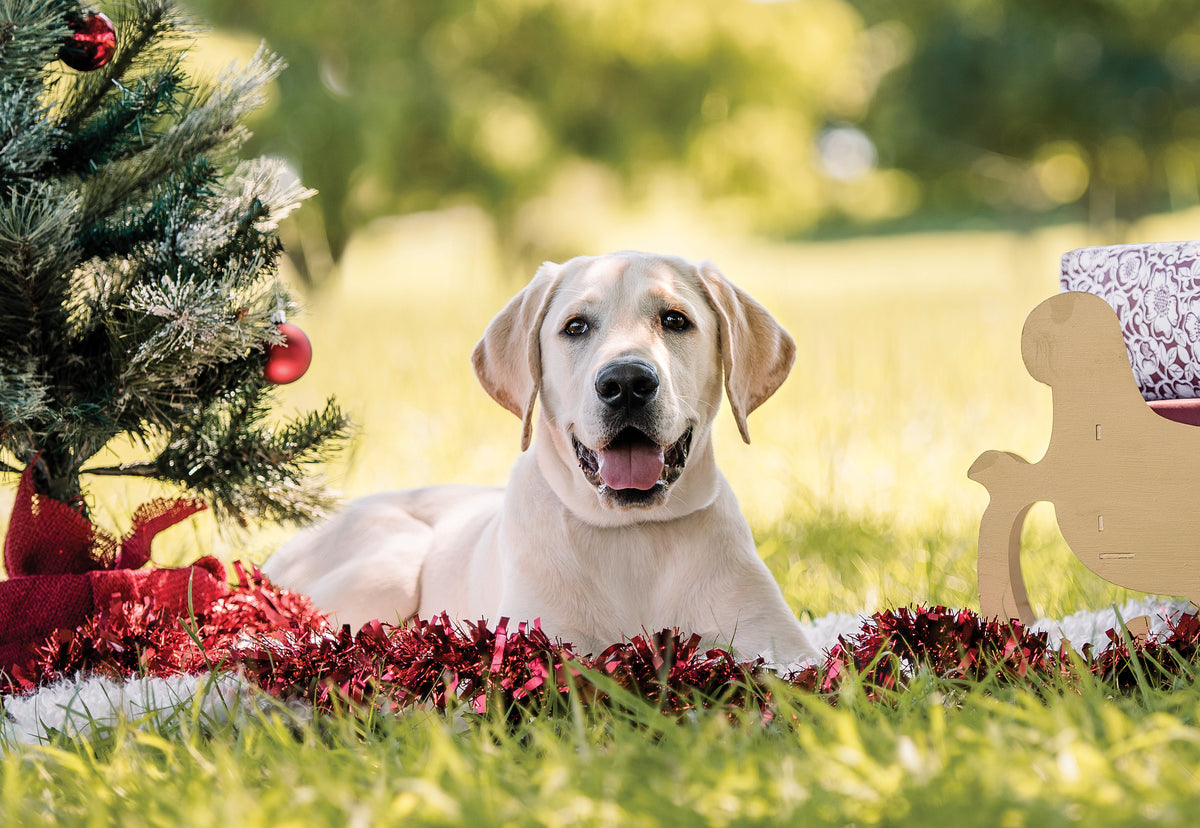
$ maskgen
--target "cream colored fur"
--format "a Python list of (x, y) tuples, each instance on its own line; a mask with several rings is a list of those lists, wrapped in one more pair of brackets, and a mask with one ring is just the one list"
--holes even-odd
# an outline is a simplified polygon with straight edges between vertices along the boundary
[[(762, 655), (773, 665), (788, 666), (816, 656), (760, 557), (734, 495), (714, 461), (710, 432), (725, 388), (737, 424), (747, 443), (746, 416), (778, 389), (794, 361), (794, 342), (765, 309), (706, 263), (696, 265), (674, 257), (625, 252), (544, 265), (532, 280), (491, 322), (474, 352), (474, 369), (487, 392), (523, 421), (522, 451), (505, 488), (443, 486), (375, 495), (352, 502), (337, 516), (300, 534), (272, 556), (263, 569), (277, 584), (309, 594), (318, 606), (355, 628), (373, 618), (390, 622), (446, 612), (456, 621), (540, 620), (544, 630), (590, 653), (645, 631), (678, 627), (748, 657)], [(586, 479), (573, 444), (602, 448), (618, 428), (598, 396), (596, 374), (614, 360), (637, 359), (657, 370), (660, 386), (645, 414), (644, 430), (658, 445), (672, 445), (691, 429), (690, 451), (680, 477), (634, 503)], [(690, 326), (679, 332), (663, 323), (665, 313), (683, 314)], [(567, 336), (568, 322), (586, 319), (586, 335)]]

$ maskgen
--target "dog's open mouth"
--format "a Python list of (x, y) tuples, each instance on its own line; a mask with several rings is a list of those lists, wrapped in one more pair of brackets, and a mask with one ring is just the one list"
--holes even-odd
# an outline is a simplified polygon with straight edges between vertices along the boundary
[(650, 492), (660, 489), (664, 490), (677, 480), (685, 467), (693, 433), (690, 428), (674, 443), (668, 446), (659, 445), (638, 429), (630, 427), (619, 432), (604, 448), (592, 450), (573, 438), (576, 455), (585, 479), (603, 493), (606, 489), (615, 492)]

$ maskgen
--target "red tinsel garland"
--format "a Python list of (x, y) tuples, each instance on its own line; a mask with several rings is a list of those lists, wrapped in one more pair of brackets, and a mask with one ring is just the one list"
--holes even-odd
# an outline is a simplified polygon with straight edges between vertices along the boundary
[(251, 574), (235, 562), (238, 584), (220, 597), (196, 603), (194, 615), (184, 616), (171, 604), (164, 605), (151, 594), (132, 601), (116, 597), (77, 627), (59, 629), (34, 648), (34, 658), (7, 674), (0, 674), (0, 695), (27, 692), (74, 674), (100, 674), (118, 678), (146, 675), (165, 676), (211, 669), (237, 669), (236, 648), (245, 637), (282, 634), (294, 630), (317, 631), (330, 626), (306, 596), (275, 588), (256, 570)]
[(989, 678), (1008, 684), (1062, 675), (1071, 663), (1064, 653), (1050, 649), (1046, 633), (1031, 633), (1018, 622), (1003, 623), (985, 620), (969, 610), (954, 611), (939, 607), (902, 608), (874, 614), (852, 641), (840, 639), (830, 653), (822, 688), (829, 691), (847, 668), (860, 674), (869, 692), (875, 694), (900, 688), (907, 677), (922, 669), (943, 679), (977, 682)]
[[(740, 662), (722, 649), (701, 649), (701, 638), (667, 630), (613, 645), (597, 656), (581, 656), (569, 645), (550, 639), (535, 622), (510, 630), (504, 619), (493, 629), (482, 622), (456, 627), (444, 616), (399, 627), (375, 622), (356, 633), (332, 628), (306, 597), (274, 586), (257, 570), (250, 572), (235, 564), (238, 581), (228, 594), (185, 618), (163, 611), (150, 599), (113, 602), (82, 625), (48, 636), (27, 668), (0, 681), (0, 696), (27, 692), (71, 675), (98, 673), (120, 678), (198, 672), (208, 669), (236, 671), (252, 684), (282, 699), (306, 699), (322, 710), (365, 703), (394, 711), (418, 705), (444, 709), (464, 705), (475, 712), (554, 702), (574, 687), (587, 699), (599, 702), (625, 692), (673, 713), (717, 704), (770, 711), (772, 683), (760, 661)], [(842, 684), (854, 676), (872, 699), (887, 700), (921, 672), (949, 681), (993, 681), (1039, 687), (1077, 675), (1080, 666), (1121, 691), (1148, 685), (1163, 687), (1190, 677), (1200, 651), (1200, 618), (1185, 614), (1158, 642), (1129, 644), (1111, 632), (1112, 645), (1096, 657), (1086, 651), (1082, 661), (1049, 646), (1045, 633), (1031, 633), (1020, 625), (985, 621), (972, 612), (941, 607), (910, 607), (876, 613), (855, 637), (843, 637), (821, 664), (784, 678), (797, 687), (835, 699)]]

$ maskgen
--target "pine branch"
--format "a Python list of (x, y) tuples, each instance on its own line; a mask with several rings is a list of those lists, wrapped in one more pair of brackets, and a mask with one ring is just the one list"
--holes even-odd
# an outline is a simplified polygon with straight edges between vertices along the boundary
[(127, 301), (102, 320), (108, 337), (133, 343), (113, 367), (114, 387), (110, 407), (125, 423), (146, 422), (169, 432), (181, 418), (189, 418), (203, 401), (233, 394), (244, 384), (260, 384), (264, 346), (276, 332), (269, 318), (282, 294), (278, 290), (266, 291), (252, 288), (263, 273), (263, 262), (257, 259), (209, 279), (189, 278), (183, 274), (135, 285)]
[(61, 143), (63, 132), (48, 119), (48, 109), (41, 103), (42, 91), (38, 84), (31, 82), (18, 82), (5, 78), (0, 84), (0, 185), (0, 197), (28, 187), (22, 187), (22, 182), (29, 183), (53, 161), (55, 147)]
[(53, 332), (65, 318), (62, 306), (70, 287), (69, 276), (77, 261), (75, 238), (79, 205), (79, 196), (57, 182), (34, 182), (25, 192), (12, 192), (7, 199), (0, 200), (0, 366), (15, 360), (23, 370), (43, 370), (42, 360), (47, 353), (54, 355)]
[(212, 410), (173, 440), (155, 461), (161, 479), (175, 481), (201, 494), (219, 514), (245, 526), (250, 520), (269, 520), (298, 524), (319, 516), (333, 503), (328, 495), (306, 475), (305, 467), (324, 460), (337, 451), (349, 433), (349, 421), (331, 399), (323, 411), (311, 413), (285, 426), (278, 434), (262, 424), (267, 409), (265, 397), (260, 393), (246, 395), (223, 410)]
[(213, 188), (219, 178), (219, 171), (206, 157), (188, 160), (152, 189), (147, 204), (128, 207), (123, 213), (86, 229), (81, 238), (81, 258), (86, 259), (94, 257), (118, 258), (134, 255), (138, 248), (162, 237), (172, 217), (186, 211), (190, 203), (208, 204), (213, 196)]
[(56, 418), (47, 404), (49, 390), (32, 372), (11, 374), (0, 374), (0, 439), (8, 433), (12, 424), (34, 421), (52, 422)]
[(138, 462), (122, 464), (115, 466), (86, 468), (81, 470), (82, 474), (101, 476), (123, 476), (160, 477), (160, 471), (156, 463), (146, 461)]
[(177, 56), (171, 64), (127, 85), (115, 79), (113, 83), (119, 91), (119, 95), (109, 95), (102, 99), (106, 102), (99, 112), (68, 141), (63, 143), (60, 156), (64, 171), (79, 174), (93, 172), (108, 163), (131, 155), (145, 148), (151, 141), (161, 115), (168, 110), (184, 87), (185, 77), (179, 67)]
[(60, 85), (58, 116), (64, 130), (70, 133), (80, 132), (85, 122), (94, 115), (113, 86), (113, 82), (124, 77), (139, 63), (143, 65), (155, 59), (175, 43), (190, 38), (188, 22), (174, 7), (172, 0), (135, 0), (119, 6), (114, 23), (118, 39), (116, 53), (106, 65), (92, 72), (65, 74)]
[(56, 59), (61, 42), (71, 34), (66, 25), (66, 11), (76, 6), (72, 0), (0, 0), (0, 76), (18, 83), (25, 80), (36, 79), (40, 87), (40, 77), (45, 66)]
[(83, 214), (86, 225), (99, 222), (128, 200), (143, 192), (178, 167), (180, 160), (215, 153), (229, 157), (238, 149), (249, 133), (239, 123), (244, 116), (262, 103), (262, 90), (283, 68), (282, 62), (262, 49), (240, 74), (230, 73), (218, 80), (216, 88), (200, 91), (177, 123), (165, 129), (140, 152), (125, 160), (108, 164), (87, 180), (84, 196)]

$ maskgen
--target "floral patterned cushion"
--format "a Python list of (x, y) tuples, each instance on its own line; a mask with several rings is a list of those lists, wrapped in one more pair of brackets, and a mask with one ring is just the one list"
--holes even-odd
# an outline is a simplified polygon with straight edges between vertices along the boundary
[(1061, 283), (1063, 291), (1084, 291), (1100, 296), (1114, 309), (1122, 325), (1134, 375), (1146, 400), (1200, 399), (1200, 241), (1185, 241), (1091, 247), (1071, 251), (1062, 256)]

